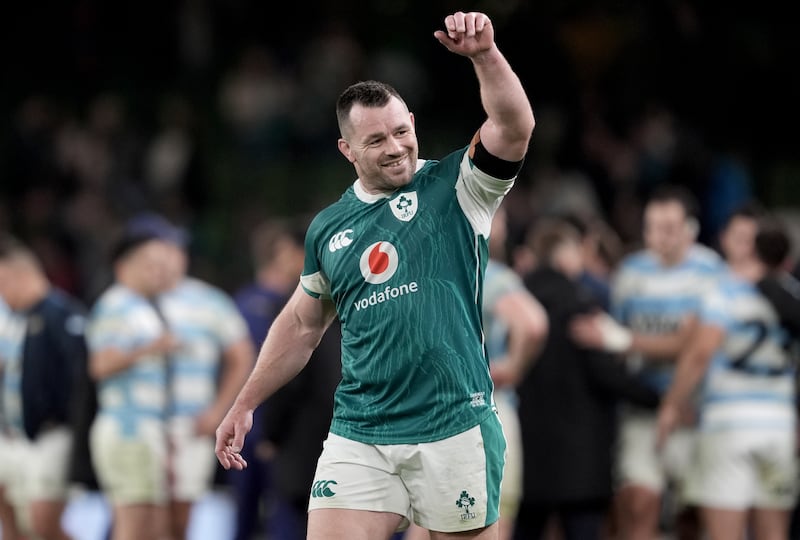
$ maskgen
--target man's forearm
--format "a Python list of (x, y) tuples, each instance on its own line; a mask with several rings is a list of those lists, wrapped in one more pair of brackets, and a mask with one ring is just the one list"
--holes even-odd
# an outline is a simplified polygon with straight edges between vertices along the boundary
[[(482, 140), (492, 154), (509, 161), (517, 161), (523, 158), (534, 126), (534, 117), (530, 103), (520, 80), (498, 48), (494, 46), (488, 50), (480, 53), (471, 59), (479, 82), (482, 103), (489, 120), (482, 128)], [(500, 143), (501, 148), (492, 147), (494, 142)], [(495, 133), (489, 136), (483, 130), (485, 129)]]
[(292, 313), (284, 311), (276, 318), (260, 350), (255, 366), (236, 399), (233, 406), (245, 410), (252, 410), (296, 376), (306, 365), (314, 349), (319, 342), (319, 336), (312, 332), (303, 331), (300, 321)]

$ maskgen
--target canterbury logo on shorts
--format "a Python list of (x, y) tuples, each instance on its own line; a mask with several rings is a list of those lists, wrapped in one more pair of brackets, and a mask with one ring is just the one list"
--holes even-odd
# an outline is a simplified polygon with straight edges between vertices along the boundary
[(315, 498), (322, 497), (333, 497), (336, 493), (332, 490), (331, 486), (337, 485), (337, 482), (334, 480), (321, 480), (315, 482), (312, 487), (311, 496)]

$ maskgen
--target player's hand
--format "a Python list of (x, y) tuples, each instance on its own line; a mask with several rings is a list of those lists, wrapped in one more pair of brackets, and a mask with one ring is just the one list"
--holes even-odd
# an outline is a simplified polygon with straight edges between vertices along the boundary
[(488, 16), (479, 12), (457, 12), (444, 18), (445, 30), (437, 30), (434, 34), (437, 40), (441, 43), (451, 52), (471, 58), (494, 47), (494, 32), (492, 24)]
[(570, 323), (570, 335), (575, 342), (586, 348), (602, 350), (613, 353), (620, 353), (625, 352), (630, 348), (633, 338), (630, 331), (617, 323), (614, 319), (604, 312), (592, 314), (575, 316)]
[(663, 401), (658, 411), (656, 427), (656, 439), (655, 443), (657, 451), (661, 451), (664, 447), (669, 436), (679, 425), (681, 421), (681, 411), (674, 403), (667, 401)]
[(175, 335), (169, 332), (165, 332), (154, 340), (147, 346), (149, 352), (156, 355), (172, 353), (181, 347), (181, 343)]
[(251, 430), (253, 423), (253, 410), (241, 410), (234, 407), (226, 414), (216, 431), (216, 438), (215, 453), (220, 463), (227, 470), (233, 468), (237, 470), (241, 470), (247, 467), (247, 461), (240, 455), (243, 447), (246, 434)]
[(194, 426), (195, 434), (199, 436), (208, 436), (215, 435), (215, 430), (221, 424), (220, 414), (214, 407), (210, 407), (200, 413), (195, 419)]
[(522, 378), (519, 369), (511, 365), (511, 362), (501, 359), (500, 360), (492, 361), (490, 365), (490, 375), (494, 384), (498, 388), (512, 388), (517, 386)]

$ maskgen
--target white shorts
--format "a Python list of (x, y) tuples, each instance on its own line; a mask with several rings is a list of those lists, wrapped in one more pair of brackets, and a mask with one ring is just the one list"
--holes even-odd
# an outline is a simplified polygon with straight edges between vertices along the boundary
[(31, 501), (53, 501), (66, 500), (68, 493), (68, 470), (71, 456), (73, 436), (71, 431), (66, 426), (43, 430), (33, 442), (23, 436), (9, 436), (2, 442), (5, 446), (3, 452), (7, 498), (16, 506), (21, 507), (27, 506)]
[(90, 432), (90, 442), (93, 462), (100, 486), (113, 504), (158, 504), (164, 502), (168, 495), (168, 482), (166, 436), (162, 422), (154, 420), (139, 420), (135, 436), (123, 434), (118, 421), (106, 415), (101, 414), (95, 419)]
[(798, 492), (798, 462), (795, 452), (796, 435), (789, 431), (761, 431), (744, 432), (725, 431), (713, 432), (700, 432), (697, 436), (696, 457), (687, 486), (687, 495), (691, 501), (703, 506), (722, 509), (743, 510), (752, 507), (770, 509), (789, 509), (794, 506)]
[(426, 529), (443, 532), (467, 531), (488, 526), (498, 519), (500, 490), (506, 445), (498, 416), (494, 413), (481, 424), (465, 432), (443, 440), (429, 443), (386, 445), (364, 444), (329, 433), (320, 457), (310, 495), (309, 511), (322, 508), (352, 509), (394, 513), (405, 517), (398, 530), (407, 528), (411, 520)]
[(682, 428), (675, 431), (670, 435), (661, 451), (656, 450), (656, 418), (654, 414), (632, 413), (623, 417), (621, 422), (616, 476), (618, 485), (635, 485), (645, 487), (657, 493), (663, 493), (669, 484), (674, 487), (677, 504), (683, 504), (685, 495), (686, 479), (693, 456), (695, 430)]
[(195, 431), (195, 418), (181, 417), (170, 420), (170, 453), (169, 464), (171, 471), (171, 482), (170, 491), (173, 499), (179, 501), (196, 501), (211, 490), (217, 463), (214, 451), (215, 443), (213, 438), (208, 436), (196, 436)]
[(517, 409), (514, 402), (501, 393), (497, 393), (495, 397), (496, 405), (503, 429), (507, 445), (505, 465), (500, 493), (500, 514), (504, 519), (515, 520), (522, 496), (523, 476), (523, 452), (520, 423)]

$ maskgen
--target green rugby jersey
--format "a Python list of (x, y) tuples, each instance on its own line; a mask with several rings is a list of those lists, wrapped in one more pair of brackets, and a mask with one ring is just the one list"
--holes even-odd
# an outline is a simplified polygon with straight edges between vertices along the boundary
[(307, 231), (305, 265), (301, 281), (305, 291), (315, 297), (330, 297), (335, 304), (342, 326), (342, 379), (336, 391), (331, 433), (370, 444), (394, 444), (427, 442), (450, 437), (479, 424), (493, 409), (492, 389), (481, 325), (482, 285), (488, 254), (487, 240), (493, 214), (514, 181), (493, 178), (475, 167), (464, 148), (438, 161), (420, 161), (412, 182), (389, 196), (367, 194), (357, 180), (338, 201), (318, 213)]

